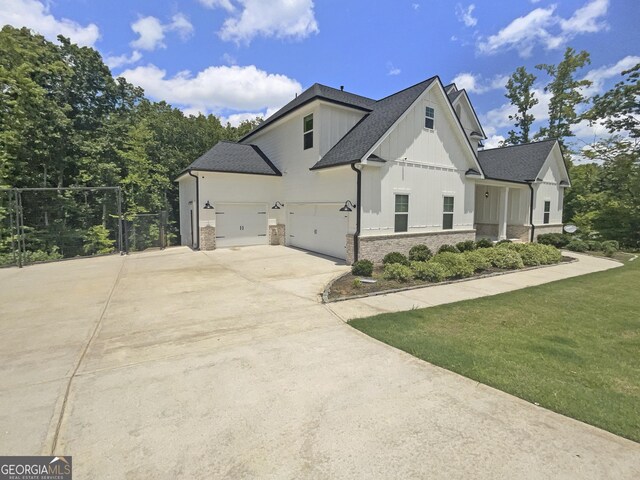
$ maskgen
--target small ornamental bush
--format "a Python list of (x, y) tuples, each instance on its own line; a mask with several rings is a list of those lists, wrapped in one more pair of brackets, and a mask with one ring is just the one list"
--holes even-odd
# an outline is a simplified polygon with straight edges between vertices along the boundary
[(431, 261), (442, 265), (447, 270), (447, 278), (464, 278), (472, 276), (474, 272), (474, 268), (466, 259), (462, 254), (449, 252), (442, 252), (435, 255)]
[(561, 252), (553, 246), (531, 243), (522, 244), (516, 244), (516, 250), (520, 255), (525, 266), (534, 266), (551, 264), (561, 262)]
[(584, 252), (588, 250), (588, 245), (585, 241), (577, 239), (572, 239), (566, 246), (567, 249), (576, 252)]
[(498, 241), (496, 245), (501, 245), (514, 243), (510, 240), (508, 239), (503, 239), (499, 241)]
[(398, 263), (390, 263), (385, 266), (383, 273), (383, 277), (388, 280), (397, 280), (403, 282), (407, 282), (413, 278), (413, 270), (408, 266)]
[(493, 247), (493, 242), (488, 239), (484, 238), (481, 238), (475, 242), (476, 249), (485, 248), (489, 248)]
[(429, 260), (432, 256), (432, 253), (428, 246), (424, 244), (419, 244), (412, 247), (409, 252), (409, 257), (408, 257), (410, 261), (425, 262)]
[(383, 260), (383, 264), (385, 265), (395, 264), (399, 264), (408, 266), (409, 262), (406, 256), (401, 253), (397, 252), (390, 252), (384, 256)]
[(447, 275), (447, 270), (441, 263), (430, 261), (428, 262), (413, 262), (411, 265), (415, 279), (432, 282), (440, 282), (446, 279)]
[(496, 248), (486, 251), (489, 257), (493, 266), (497, 268), (506, 269), (519, 269), (524, 268), (524, 264), (519, 254), (516, 250), (509, 248)]
[(461, 252), (465, 252), (474, 250), (476, 249), (476, 245), (474, 241), (472, 240), (466, 240), (468, 241), (463, 241), (456, 244), (456, 248)]
[(560, 233), (549, 233), (545, 234), (537, 235), (537, 242), (542, 244), (551, 245), (557, 248), (564, 248), (571, 241), (571, 237), (567, 235)]
[(602, 249), (602, 243), (596, 240), (587, 240), (586, 242), (589, 251), (601, 251)]
[(488, 254), (483, 251), (476, 251), (468, 251), (463, 253), (464, 257), (467, 261), (473, 268), (475, 272), (483, 271), (491, 268), (492, 264)]
[(373, 272), (373, 264), (370, 260), (362, 259), (364, 260), (359, 260), (355, 262), (352, 266), (352, 274), (357, 276), (361, 276), (370, 277)]
[(602, 250), (605, 256), (610, 257), (612, 257), (615, 253), (617, 250), (613, 245), (609, 244), (605, 244), (604, 246), (603, 244)]
[(450, 245), (448, 244), (444, 244), (439, 247), (438, 252), (439, 253), (449, 252), (452, 253), (459, 253), (459, 251), (456, 246)]
[(613, 248), (615, 251), (619, 250), (619, 242), (615, 240), (607, 240), (602, 242), (602, 247), (603, 249), (607, 247)]
[(362, 287), (362, 282), (359, 278), (355, 278), (352, 283), (353, 287), (353, 288), (358, 289)]

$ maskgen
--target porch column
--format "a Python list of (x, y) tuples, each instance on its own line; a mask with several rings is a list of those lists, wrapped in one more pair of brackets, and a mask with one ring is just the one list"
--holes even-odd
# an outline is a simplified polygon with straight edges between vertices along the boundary
[(500, 194), (500, 203), (498, 221), (498, 240), (502, 240), (507, 238), (507, 230), (508, 208), (509, 187), (505, 187)]

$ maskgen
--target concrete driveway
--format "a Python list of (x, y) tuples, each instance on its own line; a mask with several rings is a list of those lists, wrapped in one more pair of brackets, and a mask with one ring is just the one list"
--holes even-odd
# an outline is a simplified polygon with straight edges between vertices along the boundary
[(640, 474), (640, 445), (553, 413), (421, 361), (374, 340), (347, 326), (319, 301), (318, 293), (332, 277), (348, 268), (331, 260), (284, 247), (252, 247), (203, 253), (178, 248), (123, 257), (116, 256), (0, 270), (0, 455), (72, 454), (76, 478), (468, 478), (638, 478)]

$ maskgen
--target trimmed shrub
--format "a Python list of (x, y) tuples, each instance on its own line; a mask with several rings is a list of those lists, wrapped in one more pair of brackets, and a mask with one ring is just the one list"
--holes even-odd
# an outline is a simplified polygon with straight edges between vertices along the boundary
[(432, 253), (428, 246), (424, 244), (419, 244), (414, 246), (410, 249), (408, 258), (410, 261), (425, 262), (429, 260), (432, 256)]
[(601, 251), (602, 249), (602, 243), (596, 240), (587, 240), (586, 242), (589, 251)]
[(607, 246), (612, 248), (616, 250), (615, 251), (619, 250), (619, 242), (615, 240), (607, 240), (602, 242), (602, 248), (604, 248)]
[(401, 253), (397, 252), (390, 252), (384, 256), (383, 261), (383, 265), (398, 264), (408, 266), (409, 262), (406, 256)]
[(494, 267), (504, 269), (520, 269), (524, 267), (524, 264), (519, 254), (515, 249), (507, 248), (496, 248), (486, 251), (491, 261), (491, 263)]
[(428, 262), (412, 262), (411, 267), (414, 273), (414, 278), (425, 281), (434, 282), (440, 282), (446, 279), (447, 275), (447, 269), (441, 264), (436, 262), (430, 261)]
[(525, 266), (534, 266), (551, 264), (560, 262), (562, 257), (560, 251), (553, 246), (533, 243), (516, 244), (516, 250), (520, 255)]
[(447, 273), (447, 278), (465, 278), (473, 275), (474, 271), (474, 267), (470, 264), (462, 254), (449, 252), (442, 252), (435, 255), (431, 261), (442, 265), (445, 269)]
[(493, 242), (488, 239), (484, 238), (481, 238), (475, 242), (476, 249), (485, 248), (489, 248), (493, 247)]
[(588, 244), (584, 241), (577, 239), (572, 239), (566, 246), (567, 249), (576, 252), (584, 252), (588, 250)]
[(476, 246), (475, 242), (472, 240), (466, 240), (468, 241), (463, 241), (456, 244), (456, 248), (461, 252), (463, 252), (475, 250)]
[(514, 243), (510, 240), (508, 239), (503, 239), (499, 241), (498, 241), (496, 245), (501, 245)]
[(492, 265), (490, 258), (484, 251), (476, 251), (468, 251), (463, 253), (464, 257), (471, 265), (476, 272), (490, 269)]
[(447, 244), (444, 244), (439, 247), (438, 252), (439, 253), (449, 252), (450, 253), (459, 253), (459, 251), (456, 246), (451, 245)]
[(383, 274), (383, 277), (388, 280), (397, 280), (403, 282), (407, 282), (413, 278), (413, 270), (408, 266), (398, 263), (390, 263), (385, 266)]
[(362, 259), (364, 260), (359, 260), (355, 262), (352, 266), (352, 270), (351, 271), (353, 275), (370, 277), (373, 272), (373, 264), (370, 260)]
[(537, 242), (542, 244), (551, 245), (557, 248), (564, 248), (571, 241), (571, 237), (567, 235), (560, 233), (549, 233), (545, 234), (537, 235)]
[(354, 288), (358, 289), (362, 287), (362, 282), (359, 278), (355, 278), (352, 283), (353, 288)]
[(607, 244), (602, 247), (602, 250), (605, 256), (610, 257), (611, 257), (614, 255), (617, 250), (614, 246), (610, 244)]

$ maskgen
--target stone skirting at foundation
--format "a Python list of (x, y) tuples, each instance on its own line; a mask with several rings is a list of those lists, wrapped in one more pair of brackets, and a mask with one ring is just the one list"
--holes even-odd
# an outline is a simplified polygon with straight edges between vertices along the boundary
[(346, 256), (345, 261), (347, 265), (352, 265), (354, 262), (354, 235), (352, 234), (347, 234), (346, 237)]
[(479, 238), (489, 238), (494, 239), (498, 237), (498, 224), (492, 224), (478, 223), (474, 225), (476, 232), (476, 236)]
[[(450, 244), (454, 245), (459, 242), (469, 240), (475, 240), (476, 234), (476, 230), (455, 230), (421, 233), (405, 233), (389, 235), (371, 236), (365, 236), (359, 237), (359, 244), (358, 259), (367, 259), (379, 264), (387, 253), (395, 251), (408, 255), (410, 248), (415, 245), (420, 244), (425, 244), (435, 253), (443, 244)], [(349, 243), (347, 243), (347, 251), (349, 248)]]
[(269, 245), (285, 245), (285, 224), (278, 224), (276, 225), (269, 225)]
[(208, 251), (216, 249), (216, 240), (215, 227), (209, 225), (200, 228), (200, 250)]
[(531, 227), (527, 225), (507, 225), (507, 238), (511, 240), (517, 239), (523, 242), (530, 242), (530, 235)]
[(536, 225), (534, 233), (534, 241), (537, 240), (538, 235), (542, 234), (553, 233), (563, 233), (563, 224), (547, 224), (545, 225)]

